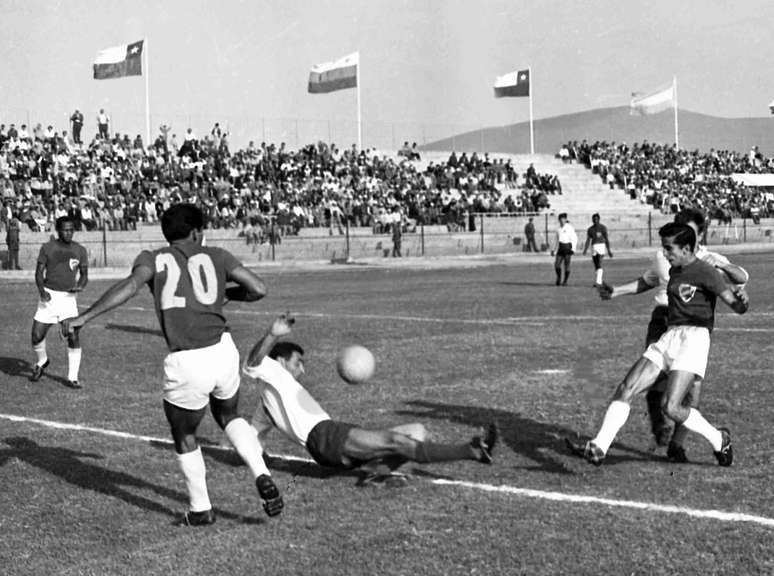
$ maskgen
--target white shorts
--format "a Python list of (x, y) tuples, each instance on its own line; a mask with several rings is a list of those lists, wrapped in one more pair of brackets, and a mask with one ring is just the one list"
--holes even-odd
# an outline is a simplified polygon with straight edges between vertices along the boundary
[(668, 329), (659, 340), (648, 347), (643, 356), (654, 363), (663, 371), (667, 373), (677, 370), (689, 372), (703, 378), (705, 374), (710, 346), (710, 334), (707, 328), (692, 326), (677, 326)]
[(606, 256), (607, 252), (606, 244), (602, 243), (600, 244), (592, 244), (592, 256)]
[(240, 383), (240, 364), (239, 353), (229, 333), (225, 331), (217, 344), (207, 347), (170, 353), (164, 360), (164, 377), (163, 396), (164, 400), (183, 409), (196, 410), (203, 408), (207, 405), (211, 396), (223, 400), (233, 397), (238, 391)]
[(56, 324), (64, 320), (78, 316), (78, 311), (76, 297), (75, 293), (54, 290), (43, 288), (52, 298), (46, 302), (39, 300), (37, 310), (34, 316), (34, 320), (44, 324)]

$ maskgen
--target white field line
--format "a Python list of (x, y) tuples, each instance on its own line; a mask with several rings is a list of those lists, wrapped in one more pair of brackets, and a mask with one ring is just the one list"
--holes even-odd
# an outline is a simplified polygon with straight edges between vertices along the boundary
[[(431, 484), (442, 486), (453, 486), (491, 493), (496, 493), (571, 504), (594, 504), (652, 512), (685, 515), (689, 517), (735, 523), (750, 523), (774, 528), (774, 518), (749, 514), (708, 509), (704, 510), (686, 507), (616, 499), (523, 488), (506, 485), (497, 485), (445, 479), (426, 480)], [(8, 414), (0, 414), (0, 418), (12, 422), (29, 423), (56, 429), (93, 433), (112, 437), (171, 445), (172, 441), (168, 439), (134, 434), (102, 428), (58, 422)], [(280, 454), (270, 454), (271, 457), (287, 461), (314, 463), (312, 459)], [(232, 450), (225, 447), (208, 446), (208, 449)]]
[[(650, 314), (604, 315), (556, 315), (534, 316), (517, 316), (498, 318), (450, 318), (422, 316), (378, 314), (323, 313), (304, 312), (292, 312), (295, 316), (301, 318), (371, 320), (380, 320), (447, 324), (496, 325), (543, 326), (546, 322), (565, 321), (576, 322), (580, 321), (605, 322), (640, 320), (646, 320), (650, 318)], [(278, 311), (259, 310), (228, 310), (227, 314), (250, 316), (275, 317)], [(774, 332), (774, 328), (753, 328), (719, 327), (715, 331), (760, 332)], [(126, 306), (116, 310), (123, 310), (147, 312), (154, 312), (154, 309), (138, 306)], [(745, 318), (764, 317), (774, 316), (774, 313), (762, 312), (756, 313), (746, 313)], [(719, 314), (718, 316), (736, 317), (736, 314)]]

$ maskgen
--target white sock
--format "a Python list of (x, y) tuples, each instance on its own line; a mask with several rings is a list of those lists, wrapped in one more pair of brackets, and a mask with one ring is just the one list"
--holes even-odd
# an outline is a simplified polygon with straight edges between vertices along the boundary
[(78, 379), (79, 369), (81, 361), (82, 352), (81, 348), (68, 348), (68, 380), (73, 381), (77, 381)]
[(33, 345), (33, 349), (37, 357), (37, 366), (41, 366), (47, 362), (48, 360), (46, 348), (46, 341), (44, 338), (40, 343)]
[(242, 459), (250, 469), (254, 478), (264, 474), (271, 475), (263, 459), (263, 449), (258, 439), (255, 429), (244, 418), (235, 418), (225, 427), (224, 432)]
[(630, 405), (622, 401), (613, 401), (609, 406), (604, 417), (602, 425), (593, 441), (598, 446), (602, 449), (605, 455), (617, 434), (626, 422), (628, 418), (630, 410)]
[(710, 442), (714, 451), (719, 451), (722, 447), (722, 433), (707, 421), (697, 409), (690, 408), (688, 417), (683, 423), (685, 428), (702, 436)]
[(596, 270), (596, 281), (597, 285), (602, 283), (603, 275), (603, 270), (604, 269), (600, 268)]
[(190, 511), (195, 512), (209, 511), (212, 507), (209, 499), (206, 481), (206, 470), (200, 446), (197, 449), (191, 452), (177, 455), (179, 464), (184, 476), (189, 496)]

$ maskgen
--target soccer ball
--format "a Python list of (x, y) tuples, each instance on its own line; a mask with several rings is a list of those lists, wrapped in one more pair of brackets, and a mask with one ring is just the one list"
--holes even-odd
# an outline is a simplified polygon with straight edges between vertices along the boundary
[(375, 370), (375, 359), (372, 353), (365, 347), (358, 345), (351, 345), (342, 348), (338, 354), (336, 364), (337, 370), (342, 379), (349, 384), (358, 384), (363, 383), (370, 379), (373, 375)]

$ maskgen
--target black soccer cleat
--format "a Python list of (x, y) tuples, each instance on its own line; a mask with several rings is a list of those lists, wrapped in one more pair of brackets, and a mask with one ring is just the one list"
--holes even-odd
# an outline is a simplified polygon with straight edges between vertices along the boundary
[(183, 517), (175, 524), (179, 526), (192, 526), (190, 527), (210, 525), (215, 523), (216, 519), (213, 509), (198, 512), (188, 511), (183, 515)]
[(492, 454), (493, 450), (499, 439), (499, 432), (496, 423), (491, 423), (486, 427), (486, 432), (483, 438), (478, 436), (474, 437), (471, 441), (471, 446), (479, 452), (478, 461), (485, 464), (491, 464), (493, 460)]
[(66, 386), (73, 389), (81, 389), (84, 387), (76, 380), (69, 380), (66, 382)]
[(32, 373), (30, 377), (30, 381), (35, 382), (39, 381), (43, 375), (50, 362), (51, 361), (47, 360), (43, 365), (35, 365)]
[(263, 508), (266, 514), (271, 517), (279, 515), (284, 507), (284, 503), (278, 489), (271, 476), (262, 473), (256, 480), (256, 486), (263, 503)]
[(683, 446), (675, 443), (674, 442), (670, 442), (667, 449), (666, 455), (669, 462), (676, 463), (687, 463), (688, 459), (685, 450)]
[(662, 447), (665, 446), (670, 445), (670, 439), (672, 435), (672, 429), (668, 424), (664, 423), (665, 424), (660, 424), (654, 425), (653, 430), (654, 438), (657, 445)]
[(720, 450), (713, 452), (720, 466), (727, 467), (731, 465), (733, 461), (733, 447), (732, 447), (730, 431), (726, 428), (721, 428), (719, 429), (722, 434), (722, 445)]
[(574, 455), (585, 459), (596, 466), (600, 466), (605, 458), (605, 454), (600, 447), (596, 445), (593, 441), (579, 442), (575, 442), (568, 438), (565, 438), (565, 443), (569, 451)]

